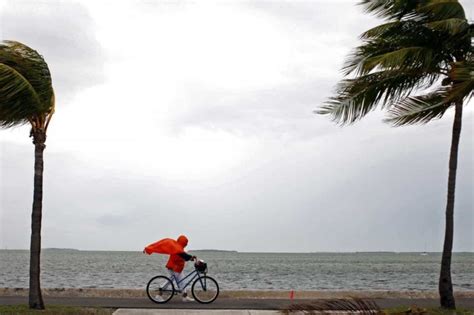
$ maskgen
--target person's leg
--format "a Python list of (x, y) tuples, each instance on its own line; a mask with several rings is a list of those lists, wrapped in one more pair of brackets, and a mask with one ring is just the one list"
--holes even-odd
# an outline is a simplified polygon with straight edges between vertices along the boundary
[(177, 289), (182, 292), (183, 292), (184, 283), (182, 282), (183, 276), (182, 271), (181, 273), (175, 272), (172, 270), (168, 269), (169, 272), (172, 280), (174, 279), (176, 284), (177, 284)]
[[(155, 295), (155, 300), (157, 300), (159, 302), (163, 302), (164, 300), (162, 296), (162, 294), (161, 289), (166, 290), (167, 290), (171, 289), (169, 281), (165, 280), (164, 280), (162, 284), (160, 286), (160, 290), (156, 296)], [(171, 279), (172, 280), (173, 280), (172, 276)]]
[(182, 281), (184, 277), (183, 272), (181, 272), (179, 273), (171, 271), (173, 272), (173, 277), (174, 277), (178, 287), (182, 294), (183, 301), (193, 301), (195, 300), (189, 297), (188, 297), (187, 293), (185, 289), (184, 282)]
[[(159, 287), (162, 289), (171, 289), (170, 284), (171, 283), (167, 280), (164, 280), (161, 286)], [(174, 278), (171, 278), (171, 282), (173, 279)]]

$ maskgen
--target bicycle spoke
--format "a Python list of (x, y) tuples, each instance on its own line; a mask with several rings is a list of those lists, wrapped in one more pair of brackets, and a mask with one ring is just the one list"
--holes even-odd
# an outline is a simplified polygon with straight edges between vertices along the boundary
[(203, 303), (210, 303), (216, 299), (219, 293), (219, 288), (217, 282), (212, 278), (207, 276), (203, 276), (195, 280), (193, 284), (192, 289), (192, 293), (194, 297), (198, 302)]
[(169, 301), (172, 297), (175, 291), (171, 280), (164, 276), (156, 276), (150, 280), (148, 284), (146, 289), (148, 297), (155, 303), (165, 303)]

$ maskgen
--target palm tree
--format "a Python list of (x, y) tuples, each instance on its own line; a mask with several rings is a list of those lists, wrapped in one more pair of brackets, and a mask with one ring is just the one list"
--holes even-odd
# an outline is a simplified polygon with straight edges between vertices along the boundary
[(362, 118), (377, 107), (388, 110), (388, 116), (386, 121), (396, 126), (424, 123), (441, 118), (450, 107), (454, 107), (455, 113), (450, 154), (445, 238), (442, 257), (439, 284), (440, 303), (443, 308), (455, 308), (450, 269), (453, 243), (453, 217), (458, 148), (461, 129), (463, 104), (472, 97), (474, 86), (474, 67), (472, 38), (474, 26), (467, 21), (462, 5), (456, 0), (363, 0), (359, 3), (369, 12), (385, 19), (385, 23), (369, 30), (361, 35), (362, 43), (347, 60), (343, 68), (346, 78), (338, 84), (335, 94), (316, 113), (331, 116), (333, 120), (341, 124), (352, 123)]
[(54, 94), (50, 72), (44, 58), (37, 52), (24, 44), (14, 41), (2, 41), (0, 45), (0, 127), (6, 128), (29, 123), (31, 127), (30, 137), (32, 137), (35, 148), (34, 181), (34, 187), (31, 232), (30, 259), (29, 308), (44, 309), (40, 285), (41, 222), (42, 212), (43, 178), (43, 152), (45, 148), (46, 134), (49, 123), (54, 112)]

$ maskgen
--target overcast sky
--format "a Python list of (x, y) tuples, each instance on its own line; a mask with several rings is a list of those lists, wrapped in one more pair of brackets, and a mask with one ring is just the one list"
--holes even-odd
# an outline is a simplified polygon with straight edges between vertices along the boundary
[[(424, 126), (394, 128), (382, 122), (383, 112), (375, 112), (356, 125), (341, 127), (312, 112), (330, 96), (334, 86), (341, 77), (339, 70), (345, 57), (358, 42), (358, 35), (381, 21), (365, 14), (353, 1), (92, 1), (0, 1), (0, 38), (21, 41), (43, 54), (51, 69), (58, 107), (49, 128), (45, 158), (42, 246), (100, 250), (139, 250), (157, 239), (185, 234), (190, 238), (189, 249), (211, 248), (248, 251), (442, 251), (449, 150), (453, 112), (448, 112), (443, 119)], [(0, 131), (0, 248), (29, 248), (33, 178), (33, 150), (28, 126)], [(466, 106), (460, 149), (455, 214), (455, 251), (474, 251), (473, 105)], [(463, 0), (469, 19), (474, 17), (474, 2)]]

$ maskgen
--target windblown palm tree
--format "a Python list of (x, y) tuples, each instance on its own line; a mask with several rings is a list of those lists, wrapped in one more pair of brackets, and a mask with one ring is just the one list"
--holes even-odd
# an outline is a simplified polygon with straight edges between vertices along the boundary
[(46, 63), (40, 54), (26, 45), (13, 41), (5, 41), (0, 43), (0, 127), (6, 128), (29, 123), (31, 127), (30, 137), (32, 137), (35, 148), (34, 183), (34, 190), (31, 228), (29, 302), (29, 308), (44, 309), (40, 285), (41, 222), (42, 213), (43, 175), (43, 152), (45, 148), (46, 134), (49, 123), (54, 112), (54, 94), (50, 72)]
[(453, 243), (453, 218), (458, 149), (461, 129), (463, 104), (472, 97), (474, 86), (474, 68), (472, 36), (474, 32), (474, 26), (467, 21), (462, 5), (456, 0), (362, 0), (360, 4), (369, 12), (385, 19), (385, 23), (369, 30), (362, 34), (361, 38), (363, 42), (348, 59), (343, 69), (348, 78), (341, 81), (336, 89), (336, 95), (318, 110), (319, 114), (329, 115), (338, 123), (352, 123), (362, 118), (371, 111), (378, 107), (388, 110), (387, 122), (397, 126), (428, 122), (442, 117), (450, 107), (454, 107), (455, 113), (450, 154), (445, 238), (443, 250), (439, 283), (440, 302), (442, 307), (455, 308), (450, 269)]

